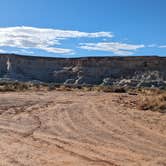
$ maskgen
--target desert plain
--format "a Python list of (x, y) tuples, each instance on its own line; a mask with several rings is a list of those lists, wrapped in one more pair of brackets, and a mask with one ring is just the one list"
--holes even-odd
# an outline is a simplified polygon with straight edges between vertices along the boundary
[(0, 92), (0, 166), (166, 166), (166, 114), (147, 110), (147, 112), (137, 108), (136, 104), (139, 99), (138, 95), (133, 95), (126, 93), (108, 93), (92, 91), (54, 91), (36, 91), (14, 92)]

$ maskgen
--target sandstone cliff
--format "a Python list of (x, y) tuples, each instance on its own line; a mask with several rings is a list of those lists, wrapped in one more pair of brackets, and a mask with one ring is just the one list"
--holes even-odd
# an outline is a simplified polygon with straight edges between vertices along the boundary
[(5, 79), (9, 79), (23, 81), (31, 81), (35, 80), (43, 82), (49, 82), (71, 84), (99, 84), (112, 85), (114, 84), (124, 86), (156, 86), (161, 87), (166, 86), (166, 57), (149, 56), (135, 57), (98, 57), (76, 58), (67, 59), (61, 58), (52, 58), (25, 56), (10, 54), (0, 54), (0, 76), (1, 80)]

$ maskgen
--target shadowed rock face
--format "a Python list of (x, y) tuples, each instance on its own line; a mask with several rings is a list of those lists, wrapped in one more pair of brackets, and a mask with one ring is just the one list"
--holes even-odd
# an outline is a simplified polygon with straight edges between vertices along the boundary
[(100, 57), (78, 58), (65, 59), (63, 58), (54, 58), (36, 57), (4, 54), (0, 54), (0, 78), (7, 78), (15, 80), (24, 81), (31, 81), (36, 80), (44, 82), (49, 82), (71, 84), (100, 84), (111, 85), (116, 84), (124, 86), (166, 86), (166, 58), (164, 57), (151, 56), (147, 57)]

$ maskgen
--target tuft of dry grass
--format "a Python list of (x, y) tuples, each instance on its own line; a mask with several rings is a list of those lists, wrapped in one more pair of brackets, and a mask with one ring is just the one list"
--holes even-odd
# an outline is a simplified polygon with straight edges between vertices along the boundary
[(21, 82), (0, 82), (0, 92), (9, 92), (10, 90), (10, 92), (14, 91), (12, 92), (19, 91), (33, 90), (37, 90), (41, 88), (39, 87), (42, 85), (29, 83)]
[(166, 91), (157, 89), (153, 90), (143, 90), (141, 94), (140, 93), (139, 103), (139, 105), (138, 103), (140, 109), (145, 110), (160, 111), (158, 112), (166, 113)]
[(108, 92), (125, 93), (126, 91), (126, 89), (122, 87), (114, 86), (106, 86), (98, 85), (94, 86), (86, 85), (72, 85), (56, 84), (52, 83), (44, 84), (39, 83), (39, 84), (34, 83), (22, 82), (0, 82), (0, 92), (17, 91), (34, 90), (41, 90), (45, 89), (49, 91), (57, 90), (60, 91), (71, 91), (75, 90), (92, 91), (105, 92), (110, 93)]
[(26, 90), (30, 87), (29, 86), (28, 84), (19, 83), (15, 82), (16, 83), (5, 83), (0, 85), (0, 90), (1, 92), (14, 91), (21, 91)]
[(110, 86), (104, 86), (98, 85), (100, 86), (95, 86), (91, 89), (95, 91), (110, 93), (111, 92), (121, 93), (125, 93), (126, 91), (126, 89), (122, 87)]

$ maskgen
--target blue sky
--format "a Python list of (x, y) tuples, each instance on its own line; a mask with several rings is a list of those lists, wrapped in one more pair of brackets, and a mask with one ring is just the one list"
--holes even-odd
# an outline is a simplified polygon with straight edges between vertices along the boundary
[(166, 0), (0, 0), (0, 52), (4, 52), (45, 56), (73, 57), (84, 56), (111, 56), (152, 55), (166, 56)]

